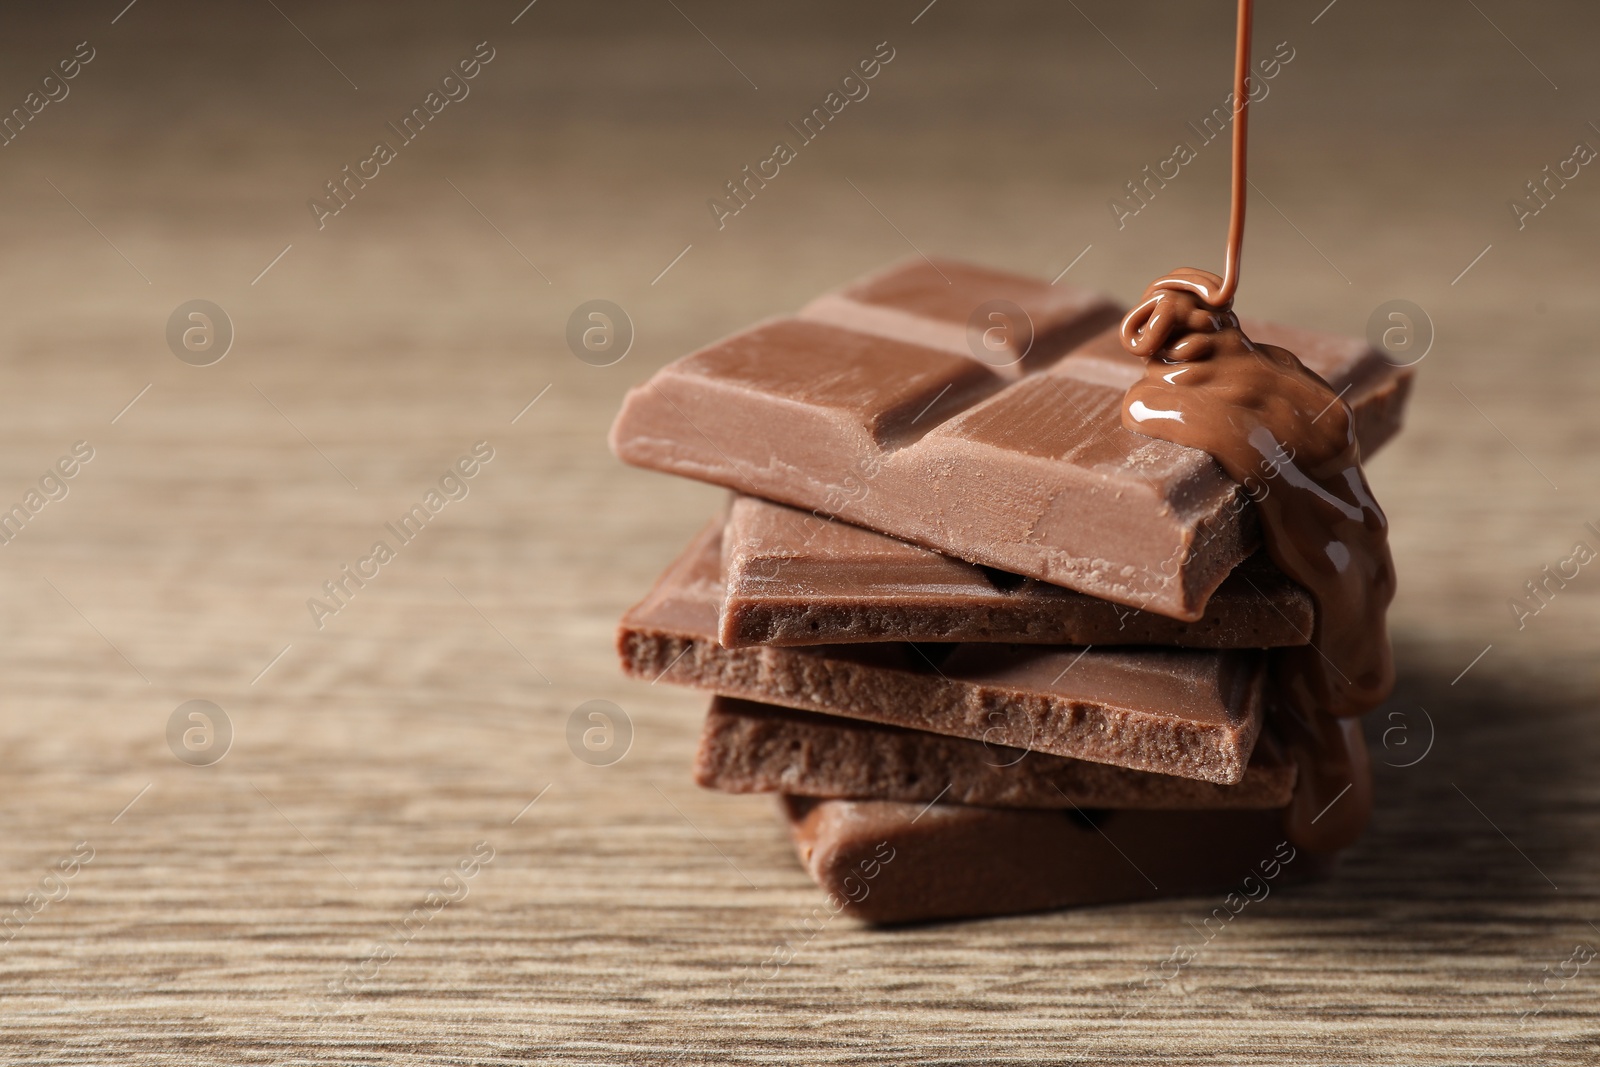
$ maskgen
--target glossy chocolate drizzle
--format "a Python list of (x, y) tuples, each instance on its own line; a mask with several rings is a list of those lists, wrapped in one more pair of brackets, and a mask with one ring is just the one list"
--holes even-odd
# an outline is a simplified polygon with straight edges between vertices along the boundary
[(1318, 608), (1310, 645), (1270, 652), (1271, 715), (1299, 765), (1298, 786), (1285, 816), (1286, 833), (1297, 846), (1329, 852), (1357, 839), (1371, 810), (1370, 767), (1358, 717), (1384, 701), (1393, 687), (1393, 667), (1384, 614), (1396, 588), (1385, 519), (1364, 478), (1350, 409), (1326, 382), (1285, 349), (1251, 342), (1230, 310), (1238, 282), (1243, 230), (1252, 1), (1240, 0), (1233, 101), (1234, 119), (1230, 224), (1224, 276), (1184, 267), (1152, 283), (1121, 325), (1122, 344), (1146, 361), (1145, 376), (1125, 393), (1122, 421), (1129, 430), (1206, 451), (1239, 483), (1263, 487), (1253, 495), (1268, 552), (1283, 571), (1310, 591)]

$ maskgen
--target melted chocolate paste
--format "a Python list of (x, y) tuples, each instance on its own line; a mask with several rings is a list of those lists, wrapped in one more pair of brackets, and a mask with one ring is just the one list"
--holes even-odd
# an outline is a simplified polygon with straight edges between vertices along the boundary
[(1235, 481), (1264, 488), (1253, 494), (1268, 552), (1283, 571), (1310, 591), (1318, 607), (1311, 645), (1272, 651), (1273, 713), (1300, 769), (1299, 782), (1285, 817), (1285, 829), (1294, 844), (1320, 852), (1352, 844), (1366, 823), (1371, 807), (1370, 766), (1357, 717), (1381, 703), (1393, 687), (1393, 666), (1384, 615), (1396, 588), (1385, 519), (1364, 480), (1350, 409), (1326, 382), (1282, 348), (1256, 344), (1243, 334), (1230, 308), (1238, 283), (1244, 211), (1251, 0), (1240, 0), (1235, 75), (1231, 206), (1225, 277), (1186, 267), (1153, 282), (1122, 324), (1123, 346), (1146, 361), (1145, 377), (1125, 394), (1122, 421), (1132, 431), (1207, 451)]

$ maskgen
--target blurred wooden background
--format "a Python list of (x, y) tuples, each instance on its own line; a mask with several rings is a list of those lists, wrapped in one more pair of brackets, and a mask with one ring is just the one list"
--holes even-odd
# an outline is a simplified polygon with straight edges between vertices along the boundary
[[(1595, 640), (1600, 576), (1585, 568), (1519, 629), (1508, 602), (1600, 525), (1594, 284), (1600, 177), (1582, 165), (1520, 229), (1507, 201), (1599, 137), (1594, 10), (1577, 4), (1294, 2), (1261, 4), (1258, 52), (1290, 51), (1253, 119), (1255, 181), (1241, 305), (1252, 313), (1358, 334), (1385, 300), (1413, 300), (1435, 326), (1407, 431), (1369, 470), (1392, 521), (1402, 588), (1392, 616), (1403, 682), (1370, 727), (1380, 767), (1378, 817), (1335, 881), (1254, 904), (1150, 997), (1142, 986), (1219, 902), (1186, 900), (882, 933), (838, 919), (812, 935), (799, 926), (820, 905), (767, 801), (699, 793), (687, 778), (703, 697), (617, 676), (612, 625), (715, 505), (718, 491), (619, 467), (603, 442), (620, 393), (668, 359), (918, 247), (1134, 296), (1158, 270), (1219, 264), (1226, 151), (1210, 145), (1120, 230), (1107, 203), (1222, 101), (1231, 49), (1228, 3), (806, 5), (497, 3), (322, 6), (111, 1), (0, 19), (0, 106), (30, 113), (1, 154), (0, 505), (18, 503), (78, 440), (95, 453), (0, 553), (0, 923), (0, 1017), (0, 1052), (9, 1063), (978, 1063), (982, 1062), (1576, 1064), (1600, 1059), (1600, 970), (1580, 963), (1600, 942)], [(886, 40), (895, 57), (817, 140), (719, 231), (705, 203)], [(495, 458), (321, 630), (306, 606), (479, 440)], [(306, 204), (486, 40), (494, 59), (319, 232)], [(593, 368), (566, 349), (567, 316), (592, 297), (624, 306), (637, 336), (621, 363)], [(237, 335), (220, 363), (191, 367), (167, 348), (167, 317), (191, 298), (221, 305)], [(631, 721), (631, 748), (610, 767), (581, 763), (567, 746), (568, 716), (589, 699), (613, 700)], [(219, 763), (189, 767), (168, 747), (168, 721), (190, 699), (224, 708), (234, 737)], [(42, 81), (85, 40), (94, 57), (68, 83)], [(795, 956), (772, 980), (732, 987), (789, 943)]]

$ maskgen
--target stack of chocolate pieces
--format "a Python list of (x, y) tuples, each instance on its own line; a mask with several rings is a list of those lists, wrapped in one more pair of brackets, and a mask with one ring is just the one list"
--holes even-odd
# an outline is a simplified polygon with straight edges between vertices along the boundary
[[(1263, 719), (1264, 649), (1308, 643), (1316, 614), (1311, 597), (1264, 557), (1248, 488), (1230, 480), (1207, 454), (1125, 431), (1119, 418), (1123, 392), (1144, 370), (1117, 339), (1122, 309), (1093, 293), (944, 260), (913, 259), (674, 362), (629, 394), (612, 432), (612, 447), (626, 462), (727, 486), (735, 495), (621, 622), (618, 647), (627, 674), (709, 690), (713, 695), (694, 771), (701, 785), (734, 793), (778, 793), (802, 863), (848, 912), (878, 923), (989, 915), (1198, 892), (1230, 887), (1279, 851), (1297, 769)], [(1364, 456), (1398, 432), (1410, 377), (1357, 340), (1245, 321), (1251, 338), (1291, 349), (1352, 407)], [(1329, 858), (1302, 855), (1290, 876), (1317, 873)]]

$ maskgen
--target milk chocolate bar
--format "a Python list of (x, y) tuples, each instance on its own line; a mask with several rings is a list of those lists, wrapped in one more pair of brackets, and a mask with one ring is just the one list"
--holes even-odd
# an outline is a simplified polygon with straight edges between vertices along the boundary
[(723, 524), (720, 518), (709, 524), (620, 623), (617, 643), (624, 671), (637, 677), (694, 686), (725, 695), (880, 722), (1115, 765), (1226, 784), (1239, 782), (1262, 723), (1262, 654), (1253, 651), (1160, 649), (1110, 650), (1003, 644), (922, 645), (902, 643), (724, 649), (715, 640), (722, 595), (719, 545)]
[(1020, 810), (874, 800), (821, 800), (787, 796), (783, 805), (800, 862), (843, 912), (874, 923), (888, 924), (1033, 912), (1058, 908), (1211, 893), (1221, 914), (1231, 916), (1249, 899), (1259, 901), (1280, 887), (1330, 873), (1335, 857), (1297, 849), (1285, 840), (1278, 811), (1186, 811)]
[(1239, 784), (1223, 785), (1128, 769), (892, 726), (718, 696), (711, 701), (696, 757), (694, 774), (700, 786), (733, 793), (779, 793), (826, 798), (876, 799), (1023, 808), (1208, 809), (1282, 809), (1291, 799), (1297, 769), (1268, 730), (1261, 733)]
[(1258, 552), (1235, 569), (1211, 596), (1201, 619), (1187, 623), (1094, 598), (1040, 581), (986, 569), (875, 532), (752, 497), (735, 498), (723, 537), (723, 577), (727, 590), (719, 625), (719, 639), (725, 647), (900, 641), (962, 641), (1089, 645), (1157, 644), (1182, 647), (1261, 648), (1307, 644), (1315, 621), (1313, 599)]
[[(1123, 393), (1142, 373), (1142, 362), (1123, 351), (1114, 325), (1058, 357), (1046, 345), (1010, 381), (974, 355), (860, 330), (861, 322), (839, 315), (851, 328), (815, 318), (782, 318), (757, 325), (672, 363), (629, 393), (611, 433), (612, 449), (628, 463), (700, 479), (836, 517), (967, 560), (1186, 621), (1198, 620), (1212, 591), (1260, 542), (1248, 493), (1203, 452), (1129, 432), (1119, 423)], [(1367, 453), (1396, 431), (1412, 372), (1391, 365), (1362, 341), (1265, 324), (1245, 323), (1251, 338), (1288, 348), (1345, 395)], [(907, 316), (940, 321), (965, 320), (987, 300), (992, 289), (966, 282), (956, 265), (918, 260), (898, 268), (882, 299)], [(1048, 293), (1052, 287), (1026, 278), (1010, 278), (1013, 294)], [(1098, 322), (1099, 303), (1083, 298), (1082, 322)], [(1076, 330), (1058, 326), (1053, 335), (1072, 338)]]

